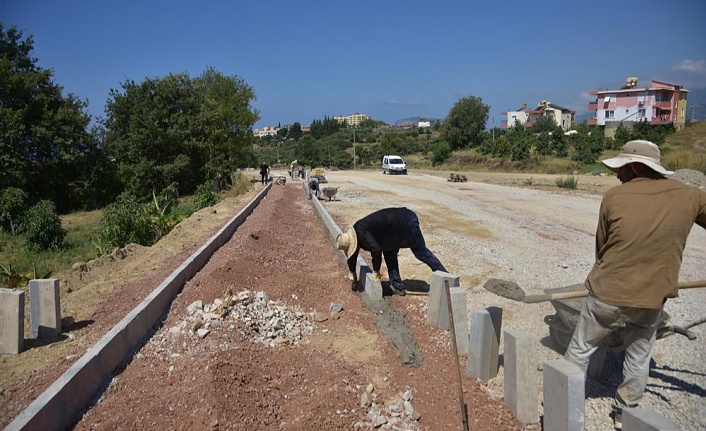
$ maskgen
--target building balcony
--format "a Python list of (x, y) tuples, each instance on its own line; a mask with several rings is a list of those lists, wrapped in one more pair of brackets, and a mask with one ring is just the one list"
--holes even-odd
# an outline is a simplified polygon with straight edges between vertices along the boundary
[(662, 125), (670, 124), (674, 123), (670, 115), (666, 115), (653, 116), (650, 121), (651, 126), (652, 125)]
[(598, 103), (596, 102), (589, 102), (588, 106), (588, 110), (591, 111), (596, 111), (598, 108)]
[(671, 101), (656, 101), (654, 105), (654, 107), (662, 109), (670, 110), (672, 109), (672, 105)]

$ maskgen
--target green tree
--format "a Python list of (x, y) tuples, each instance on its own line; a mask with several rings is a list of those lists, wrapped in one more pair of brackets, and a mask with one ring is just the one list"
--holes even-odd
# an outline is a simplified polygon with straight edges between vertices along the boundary
[(27, 208), (27, 194), (22, 190), (15, 187), (9, 187), (0, 191), (0, 226), (3, 230), (8, 231), (15, 236), (19, 229), (18, 222)]
[(187, 73), (171, 74), (162, 78), (149, 78), (139, 84), (131, 80), (121, 83), (122, 90), (112, 89), (106, 108), (104, 147), (116, 163), (122, 189), (144, 201), (149, 199), (153, 190), (161, 190), (175, 182), (180, 193), (189, 194), (199, 185), (219, 171), (228, 172), (253, 160), (251, 147), (252, 127), (258, 118), (258, 112), (249, 107), (254, 95), (253, 91), (242, 79), (235, 76), (225, 76), (209, 67), (199, 78), (191, 79)]
[(255, 123), (259, 118), (259, 112), (250, 106), (255, 97), (254, 90), (246, 83), (244, 79), (235, 75), (224, 75), (210, 66), (198, 77), (193, 80), (197, 91), (196, 102), (199, 108), (196, 124), (200, 127), (195, 137), (198, 144), (197, 151), (207, 154), (205, 167), (208, 180), (217, 172), (229, 172), (235, 168), (248, 166), (248, 161), (253, 158), (252, 145), (252, 129)]
[(580, 125), (577, 129), (577, 134), (571, 136), (569, 141), (574, 149), (572, 156), (572, 160), (587, 164), (591, 164), (595, 162), (605, 148), (605, 139), (601, 130), (595, 127), (588, 127), (584, 125)]
[(444, 163), (451, 155), (451, 150), (447, 143), (442, 143), (437, 146), (433, 151), (431, 159), (433, 167), (434, 166)]
[(539, 134), (543, 132), (553, 132), (559, 127), (556, 123), (552, 117), (546, 116), (539, 116), (534, 122), (531, 128), (532, 132), (536, 134)]
[(627, 127), (624, 124), (620, 123), (614, 135), (615, 144), (619, 147), (632, 139), (632, 130)]
[(100, 180), (96, 173), (110, 171), (105, 168), (106, 159), (102, 158), (98, 141), (86, 131), (91, 117), (85, 111), (88, 104), (70, 93), (66, 96), (62, 95), (63, 88), (53, 82), (53, 73), (36, 65), (37, 59), (32, 57), (33, 37), (23, 38), (23, 33), (14, 27), (6, 28), (0, 23), (0, 170), (0, 189), (11, 186), (20, 188), (28, 194), (30, 200), (48, 199), (54, 201), (60, 213), (87, 206), (87, 196), (95, 187), (94, 180)]
[(441, 133), (444, 140), (449, 143), (452, 150), (454, 149), (478, 146), (483, 142), (482, 132), (488, 119), (489, 106), (484, 104), (480, 97), (472, 96), (460, 99), (452, 108), (444, 121)]
[(27, 245), (31, 248), (35, 248), (41, 250), (54, 249), (58, 249), (63, 246), (67, 231), (61, 227), (61, 222), (56, 210), (54, 203), (48, 200), (41, 200), (26, 211), (25, 232), (27, 239)]
[(299, 141), (303, 134), (301, 126), (302, 125), (298, 122), (294, 122), (296, 123), (293, 123), (289, 131), (289, 137), (295, 141)]

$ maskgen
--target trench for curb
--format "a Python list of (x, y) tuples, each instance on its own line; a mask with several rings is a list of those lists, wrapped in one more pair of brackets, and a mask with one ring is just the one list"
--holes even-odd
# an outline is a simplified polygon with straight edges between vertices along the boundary
[[(272, 187), (270, 183), (250, 202), (156, 288), (48, 388), (6, 426), (5, 430), (58, 429), (69, 427), (104, 388), (106, 382), (116, 370), (120, 369), (146, 341), (160, 320), (164, 318), (172, 302), (191, 278), (203, 268), (213, 254), (230, 239), (238, 228), (254, 210)], [(363, 292), (361, 299), (365, 306), (374, 312), (374, 323), (396, 352), (403, 366), (414, 367), (421, 365), (422, 355), (403, 316), (393, 310), (391, 304), (384, 300), (372, 300)], [(324, 227), (331, 243), (341, 230), (318, 200), (312, 200), (312, 204)], [(339, 260), (343, 267), (347, 267), (344, 254), (339, 252)]]

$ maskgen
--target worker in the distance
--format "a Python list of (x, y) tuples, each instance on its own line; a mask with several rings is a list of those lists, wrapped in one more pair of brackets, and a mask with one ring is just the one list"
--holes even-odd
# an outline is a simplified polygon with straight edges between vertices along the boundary
[(357, 282), (356, 271), (356, 263), (360, 248), (371, 253), (373, 270), (376, 278), (381, 279), (380, 271), (383, 255), (387, 267), (391, 290), (398, 295), (405, 295), (405, 287), (399, 271), (398, 253), (401, 248), (410, 248), (417, 259), (428, 265), (432, 271), (446, 271), (445, 267), (427, 247), (419, 226), (418, 216), (412, 211), (404, 207), (382, 209), (370, 214), (354, 223), (348, 230), (337, 237), (337, 248), (345, 252), (350, 273), (349, 277), (354, 287)]
[(307, 194), (309, 199), (311, 199), (313, 195), (314, 196), (319, 199), (320, 194), (319, 179), (316, 177), (309, 177), (307, 184)]
[(706, 193), (698, 189), (664, 177), (673, 173), (662, 167), (659, 147), (650, 141), (636, 140), (625, 143), (617, 157), (603, 160), (603, 164), (616, 173), (622, 184), (609, 190), (602, 199), (596, 235), (596, 260), (584, 284), (589, 292), (564, 358), (586, 371), (592, 354), (613, 331), (622, 329), (625, 352), (622, 382), (617, 389), (613, 405), (614, 427), (621, 430), (622, 409), (636, 407), (642, 399), (648, 379), (652, 351), (664, 306), (668, 298), (677, 296), (678, 277), (687, 238), (694, 224), (706, 228)]

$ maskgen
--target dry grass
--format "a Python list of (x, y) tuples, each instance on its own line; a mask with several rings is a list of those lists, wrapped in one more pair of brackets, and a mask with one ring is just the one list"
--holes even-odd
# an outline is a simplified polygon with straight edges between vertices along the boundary
[(693, 124), (683, 130), (667, 137), (662, 147), (662, 162), (664, 166), (671, 170), (684, 169), (690, 169), (706, 173), (706, 121), (701, 121)]

